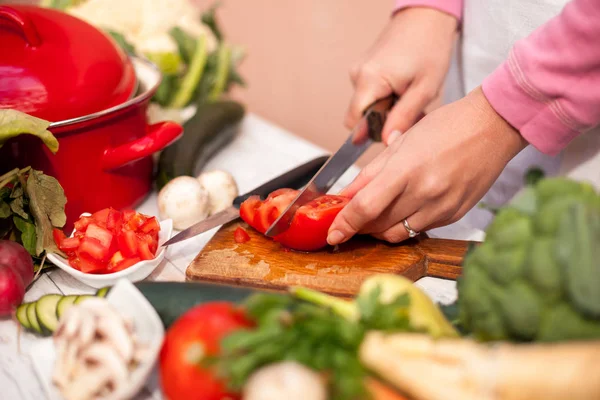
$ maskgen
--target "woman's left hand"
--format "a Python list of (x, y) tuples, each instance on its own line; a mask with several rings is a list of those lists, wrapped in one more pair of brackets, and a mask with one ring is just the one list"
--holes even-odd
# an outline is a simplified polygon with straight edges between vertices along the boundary
[(528, 144), (522, 136), (491, 107), (481, 89), (477, 88), (463, 99), (440, 108), (429, 114), (382, 152), (379, 156), (363, 169), (357, 178), (341, 194), (352, 197), (348, 205), (338, 214), (329, 231), (328, 241), (332, 246), (346, 241), (357, 233), (371, 234), (380, 239), (394, 243), (400, 242), (410, 237), (403, 223), (405, 219), (413, 230), (418, 232), (449, 224), (458, 220), (482, 198), (500, 174), (507, 163)]

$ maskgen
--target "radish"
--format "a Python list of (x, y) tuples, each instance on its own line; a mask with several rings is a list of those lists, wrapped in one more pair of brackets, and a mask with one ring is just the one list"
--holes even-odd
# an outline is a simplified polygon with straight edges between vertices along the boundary
[(25, 286), (21, 277), (17, 271), (9, 266), (4, 264), (0, 264), (0, 317), (10, 315), (14, 310), (23, 300), (25, 292)]
[(18, 243), (8, 240), (0, 240), (0, 263), (8, 266), (12, 268), (21, 276), (24, 286), (27, 287), (32, 282), (34, 275), (34, 268), (32, 258), (25, 248)]

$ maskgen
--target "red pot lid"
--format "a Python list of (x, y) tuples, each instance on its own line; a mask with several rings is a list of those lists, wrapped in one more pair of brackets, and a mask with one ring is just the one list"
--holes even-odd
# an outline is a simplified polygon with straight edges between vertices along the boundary
[(136, 85), (135, 71), (126, 53), (106, 34), (86, 22), (60, 11), (36, 6), (10, 5), (0, 7), (0, 108), (13, 108), (53, 122), (79, 117), (103, 110), (124, 102), (132, 95)]

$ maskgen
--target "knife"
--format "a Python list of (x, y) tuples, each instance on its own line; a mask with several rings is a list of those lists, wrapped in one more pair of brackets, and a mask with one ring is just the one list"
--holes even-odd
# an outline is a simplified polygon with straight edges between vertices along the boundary
[(397, 96), (393, 94), (375, 102), (364, 112), (363, 116), (343, 145), (327, 161), (305, 187), (266, 231), (265, 235), (271, 237), (277, 236), (287, 230), (297, 209), (301, 206), (321, 195), (326, 194), (329, 190), (347, 169), (354, 164), (359, 157), (375, 142), (380, 142), (383, 128), (389, 111), (397, 100)]
[(214, 228), (239, 218), (239, 210), (241, 203), (251, 196), (258, 195), (263, 199), (269, 194), (274, 191), (281, 188), (301, 189), (325, 163), (329, 158), (329, 156), (321, 156), (295, 168), (234, 199), (232, 206), (222, 211), (217, 213), (206, 219), (197, 223), (176, 235), (162, 245), (167, 246), (190, 238)]

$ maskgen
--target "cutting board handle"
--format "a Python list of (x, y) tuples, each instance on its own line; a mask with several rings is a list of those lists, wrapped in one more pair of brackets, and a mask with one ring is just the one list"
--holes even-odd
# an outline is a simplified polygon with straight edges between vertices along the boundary
[(451, 279), (455, 279), (461, 274), (462, 270), (461, 266), (465, 255), (470, 245), (476, 244), (476, 242), (457, 240), (430, 238), (426, 237), (419, 238), (416, 246), (418, 250), (422, 252), (425, 257), (425, 276)]

